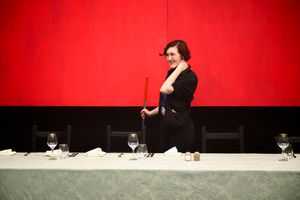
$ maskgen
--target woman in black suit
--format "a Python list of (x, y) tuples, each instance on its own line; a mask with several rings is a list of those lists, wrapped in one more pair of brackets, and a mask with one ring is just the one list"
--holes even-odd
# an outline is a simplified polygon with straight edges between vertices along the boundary
[(182, 40), (174, 40), (166, 45), (161, 56), (165, 56), (170, 66), (167, 76), (160, 89), (160, 95), (159, 106), (152, 110), (144, 109), (141, 110), (141, 117), (150, 117), (159, 114), (161, 117), (162, 132), (161, 136), (162, 148), (162, 152), (174, 146), (177, 146), (178, 151), (183, 152), (192, 151), (192, 145), (195, 138), (195, 132), (193, 123), (190, 116), (191, 105), (198, 82), (197, 75), (191, 70), (191, 66), (187, 62), (191, 57), (187, 44)]

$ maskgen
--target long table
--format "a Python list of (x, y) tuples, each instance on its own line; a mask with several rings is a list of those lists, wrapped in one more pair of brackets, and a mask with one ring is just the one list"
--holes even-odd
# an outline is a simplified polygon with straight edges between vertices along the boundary
[(101, 157), (87, 157), (83, 153), (64, 159), (51, 160), (42, 153), (32, 153), (26, 156), (22, 152), (12, 156), (0, 156), (0, 200), (27, 199), (47, 199), (51, 200), (68, 199), (74, 200), (79, 199), (120, 199), (124, 200), (145, 199), (195, 199), (199, 200), (204, 199), (212, 200), (217, 199), (291, 199), (300, 200), (300, 155), (293, 159), (286, 162), (278, 161), (281, 155), (277, 154), (201, 154), (201, 161), (185, 161), (184, 155), (172, 155), (156, 154), (152, 157), (136, 160), (130, 160), (131, 154), (125, 154), (120, 157), (118, 153), (109, 153)]

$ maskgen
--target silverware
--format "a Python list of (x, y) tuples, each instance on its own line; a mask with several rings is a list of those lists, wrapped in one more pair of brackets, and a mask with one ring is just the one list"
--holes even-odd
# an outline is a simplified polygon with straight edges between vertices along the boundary
[(145, 156), (148, 157), (153, 157), (154, 153), (149, 153)]
[(68, 156), (70, 157), (74, 157), (79, 154), (78, 153), (77, 151), (76, 153), (72, 153)]

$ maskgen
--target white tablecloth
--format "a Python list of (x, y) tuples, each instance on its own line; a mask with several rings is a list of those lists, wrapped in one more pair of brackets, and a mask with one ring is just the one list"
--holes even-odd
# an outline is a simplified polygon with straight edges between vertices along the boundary
[(281, 154), (201, 154), (201, 161), (184, 161), (184, 155), (179, 156), (172, 155), (156, 154), (152, 157), (133, 161), (128, 158), (132, 158), (132, 154), (126, 153), (119, 157), (119, 153), (110, 153), (106, 154), (102, 157), (86, 157), (83, 153), (79, 154), (75, 157), (71, 157), (64, 159), (50, 160), (41, 153), (31, 153), (27, 156), (24, 156), (24, 153), (18, 153), (13, 156), (4, 156), (0, 157), (0, 168), (15, 169), (74, 169), (78, 170), (93, 169), (125, 169), (148, 170), (206, 170), (210, 171), (231, 170), (258, 171), (256, 170), (269, 171), (300, 171), (300, 155), (296, 155), (297, 158), (285, 162), (279, 161)]
[(120, 157), (112, 152), (101, 157), (86, 157), (83, 153), (76, 156), (64, 159), (50, 160), (41, 153), (31, 153), (27, 156), (18, 152), (15, 156), (0, 156), (0, 200), (25, 199), (43, 199), (56, 200), (75, 199), (128, 200), (151, 200), (155, 199), (172, 200), (192, 199), (201, 200), (226, 200), (239, 199), (280, 200), (285, 199), (300, 200), (300, 155), (295, 159), (285, 162), (277, 161), (281, 158), (281, 154), (201, 154), (201, 161), (185, 161), (183, 156), (166, 156), (162, 154), (156, 154), (152, 157), (135, 161), (129, 160), (132, 154), (126, 154)]

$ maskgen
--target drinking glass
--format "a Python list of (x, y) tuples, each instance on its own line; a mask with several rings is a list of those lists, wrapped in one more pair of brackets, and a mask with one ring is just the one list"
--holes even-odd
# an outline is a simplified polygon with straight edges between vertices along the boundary
[(55, 133), (49, 133), (48, 136), (47, 141), (47, 145), (51, 148), (52, 152), (50, 158), (50, 160), (55, 160), (54, 154), (53, 151), (55, 147), (56, 147), (58, 142), (57, 137)]
[(137, 146), (137, 150), (138, 158), (141, 159), (145, 158), (147, 153), (148, 153), (147, 145), (145, 144), (140, 144)]
[(286, 155), (288, 160), (295, 158), (294, 157), (293, 148), (291, 144), (287, 145), (289, 146), (284, 150), (284, 152)]
[(283, 151), (288, 147), (289, 143), (288, 135), (285, 133), (281, 133), (277, 138), (277, 143), (280, 148), (281, 148), (282, 152), (281, 155), (282, 153), (282, 159), (278, 160), (281, 161), (286, 161), (288, 160), (285, 152)]
[(61, 158), (64, 159), (68, 157), (69, 153), (69, 149), (68, 144), (60, 144), (59, 147), (61, 155)]
[(137, 146), (138, 146), (139, 142), (138, 135), (135, 133), (130, 133), (128, 137), (128, 144), (129, 146), (132, 150), (133, 156), (130, 160), (137, 160), (137, 159), (134, 155), (134, 151)]

